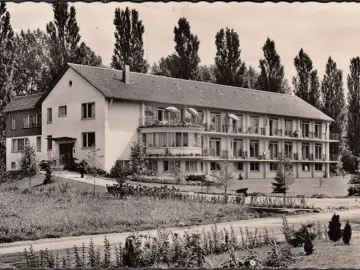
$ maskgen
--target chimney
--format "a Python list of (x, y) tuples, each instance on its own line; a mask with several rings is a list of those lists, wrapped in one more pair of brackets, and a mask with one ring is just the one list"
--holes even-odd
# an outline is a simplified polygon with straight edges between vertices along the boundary
[(130, 76), (129, 65), (125, 65), (123, 71), (123, 80), (125, 84), (130, 84)]

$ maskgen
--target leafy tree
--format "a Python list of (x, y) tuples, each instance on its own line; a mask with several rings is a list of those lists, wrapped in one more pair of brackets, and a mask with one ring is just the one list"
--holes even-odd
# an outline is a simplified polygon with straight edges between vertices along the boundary
[(284, 81), (285, 77), (284, 72), (284, 68), (281, 62), (280, 57), (277, 52), (275, 48), (275, 42), (267, 37), (267, 39), (263, 47), (264, 59), (259, 60), (261, 72), (259, 76), (258, 84), (260, 89), (265, 91), (282, 93), (286, 93), (286, 89), (284, 89)]
[(7, 10), (5, 1), (0, 4), (0, 174), (5, 173), (6, 155), (6, 140), (5, 127), (6, 119), (5, 115), (3, 111), (6, 106), (14, 95), (14, 90), (13, 79), (15, 51), (14, 36), (10, 21), (10, 14)]
[(167, 58), (162, 57), (156, 65), (156, 63), (152, 66), (151, 71), (152, 74), (157, 75), (169, 77), (178, 78), (180, 77), (178, 68), (180, 64), (179, 63), (179, 59), (176, 54), (173, 54), (166, 57)]
[(200, 63), (200, 59), (198, 55), (199, 46), (200, 42), (197, 36), (191, 33), (190, 25), (186, 18), (180, 18), (178, 22), (178, 26), (174, 28), (174, 36), (176, 56), (178, 57), (178, 72), (177, 77), (179, 78), (193, 80), (197, 78), (198, 64)]
[(224, 192), (226, 196), (229, 187), (234, 179), (233, 172), (233, 170), (231, 170), (229, 156), (227, 151), (225, 151), (222, 157), (222, 160), (218, 163), (217, 164), (219, 167), (219, 173), (213, 172), (212, 177), (217, 180), (215, 181), (218, 183), (224, 188)]
[(79, 32), (79, 27), (76, 18), (76, 11), (74, 6), (69, 7), (67, 2), (55, 2), (52, 4), (54, 15), (54, 20), (45, 26), (49, 37), (48, 39), (49, 49), (49, 74), (48, 79), (46, 78), (47, 85), (49, 88), (52, 83), (62, 72), (68, 62), (72, 62), (78, 64), (84, 64), (96, 66), (101, 64), (101, 58), (97, 56), (83, 42), (79, 48), (78, 44), (81, 39)]
[(146, 60), (144, 58), (143, 40), (143, 36), (145, 29), (143, 25), (141, 20), (139, 20), (139, 14), (137, 10), (134, 9), (130, 10), (127, 6), (126, 9), (122, 10), (117, 7), (115, 11), (115, 15), (113, 23), (116, 29), (115, 34), (115, 46), (111, 66), (116, 69), (122, 69), (125, 65), (129, 65), (131, 71), (135, 72), (146, 73), (149, 67)]
[(258, 81), (259, 79), (259, 75), (257, 71), (251, 66), (247, 67), (249, 68), (246, 68), (244, 76), (244, 84), (243, 86), (250, 89), (259, 89)]
[(344, 149), (343, 153), (342, 151), (341, 159), (342, 165), (344, 170), (350, 173), (354, 173), (357, 171), (358, 165), (358, 161), (356, 157), (352, 153), (349, 149)]
[(312, 61), (309, 56), (303, 51), (302, 47), (298, 54), (294, 60), (294, 64), (297, 72), (297, 76), (293, 77), (294, 93), (305, 101), (317, 108), (320, 108), (320, 86), (317, 71), (313, 69), (313, 65)]
[(129, 174), (129, 167), (125, 160), (116, 160), (116, 161), (113, 167), (111, 168), (110, 173), (111, 176), (116, 178), (116, 180), (121, 187), (125, 182), (126, 178)]
[(331, 220), (332, 221), (329, 221), (328, 231), (328, 235), (330, 240), (335, 242), (341, 239), (341, 229), (340, 216), (335, 214), (334, 214)]
[(348, 91), (349, 89), (348, 99), (347, 122), (348, 122), (347, 129), (347, 143), (349, 148), (355, 155), (360, 156), (360, 57), (350, 59), (350, 73), (348, 76)]
[(227, 29), (222, 29), (216, 34), (215, 39), (215, 43), (217, 50), (215, 60), (215, 72), (216, 82), (220, 84), (228, 85), (233, 86), (239, 86), (241, 87), (245, 85), (244, 78), (245, 73), (246, 69), (245, 63), (241, 60), (240, 56), (241, 54), (239, 37), (237, 33), (232, 29), (226, 28)]
[(130, 173), (134, 175), (145, 175), (148, 173), (147, 170), (147, 166), (146, 151), (145, 146), (138, 142), (134, 142), (133, 146), (131, 147), (130, 160)]
[(47, 35), (39, 29), (32, 31), (28, 29), (25, 33), (22, 29), (19, 35), (18, 33), (15, 38), (16, 49), (16, 53), (14, 65), (14, 80), (15, 90), (17, 95), (26, 95), (43, 92), (48, 88), (43, 79), (44, 77), (48, 76), (49, 68), (48, 64), (49, 58), (48, 60), (49, 53)]
[(276, 176), (274, 177), (275, 182), (272, 182), (273, 187), (273, 193), (283, 193), (284, 195), (284, 205), (286, 202), (286, 196), (287, 192), (292, 184), (294, 183), (295, 179), (293, 172), (292, 166), (291, 159), (285, 156), (281, 155), (280, 155), (278, 159)]
[(323, 98), (323, 102), (322, 111), (334, 120), (330, 125), (330, 133), (335, 133), (340, 134), (341, 143), (330, 143), (330, 154), (340, 154), (340, 147), (343, 143), (342, 138), (345, 127), (346, 114), (345, 107), (345, 96), (343, 86), (342, 75), (342, 71), (338, 69), (336, 64), (330, 55), (327, 62), (325, 74), (323, 78), (321, 89)]
[(352, 230), (350, 225), (348, 220), (344, 228), (343, 237), (343, 241), (345, 245), (349, 245), (352, 234)]
[(197, 77), (196, 80), (199, 81), (212, 83), (215, 82), (215, 67), (211, 65), (209, 66), (203, 65), (198, 67)]
[(36, 158), (36, 151), (33, 145), (32, 145), (27, 141), (25, 145), (24, 150), (19, 161), (19, 170), (23, 177), (25, 177), (29, 179), (29, 187), (30, 189), (31, 185), (32, 180), (39, 170), (38, 162)]

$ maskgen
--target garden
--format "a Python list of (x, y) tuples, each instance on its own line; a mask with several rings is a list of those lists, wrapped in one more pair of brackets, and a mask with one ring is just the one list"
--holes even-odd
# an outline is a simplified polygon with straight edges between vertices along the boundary
[[(94, 268), (129, 267), (133, 268), (152, 267), (170, 268), (177, 267), (206, 267), (231, 268), (235, 267), (258, 268), (269, 267), (276, 268), (293, 267), (298, 268), (313, 267), (330, 268), (334, 266), (332, 262), (343, 267), (352, 267), (357, 264), (351, 259), (352, 264), (346, 260), (346, 251), (357, 250), (358, 239), (352, 239), (352, 227), (349, 222), (341, 224), (339, 215), (334, 214), (328, 224), (312, 223), (302, 225), (297, 230), (288, 223), (286, 217), (283, 217), (282, 226), (282, 238), (276, 237), (266, 227), (262, 230), (252, 230), (240, 228), (236, 229), (232, 227), (220, 229), (215, 225), (208, 230), (199, 230), (186, 231), (182, 234), (173, 233), (170, 229), (158, 228), (156, 236), (144, 235), (135, 233), (127, 237), (124, 244), (111, 244), (105, 236), (103, 248), (95, 247), (92, 240), (88, 243), (65, 250), (55, 251), (43, 250), (35, 251), (31, 245), (13, 260), (15, 267), (76, 268)], [(330, 260), (324, 260), (325, 256)]]

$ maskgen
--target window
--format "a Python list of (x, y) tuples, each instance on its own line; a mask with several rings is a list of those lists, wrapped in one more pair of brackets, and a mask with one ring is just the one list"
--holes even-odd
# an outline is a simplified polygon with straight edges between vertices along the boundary
[(214, 131), (220, 132), (221, 131), (220, 124), (221, 126), (220, 121), (220, 114), (216, 113), (211, 113), (211, 126)]
[(315, 171), (322, 171), (322, 164), (317, 163), (313, 164), (315, 165)]
[(270, 122), (270, 136), (275, 136), (277, 135), (278, 125), (278, 119), (271, 118), (269, 122)]
[(314, 133), (315, 138), (321, 138), (321, 123), (315, 123), (315, 135)]
[(65, 117), (67, 114), (67, 106), (59, 106), (58, 111), (58, 116), (61, 117)]
[(52, 151), (52, 135), (48, 135), (47, 138), (47, 149), (48, 151)]
[(168, 133), (168, 138), (167, 136), (168, 140), (168, 147), (175, 147), (176, 144), (174, 143), (176, 142), (175, 133)]
[(41, 122), (41, 115), (39, 114), (34, 114), (30, 115), (24, 115), (23, 118), (23, 127), (26, 128), (36, 127), (40, 126)]
[(241, 157), (242, 157), (243, 148), (243, 144), (242, 140), (233, 140), (233, 156), (234, 158)]
[(36, 138), (36, 145), (37, 151), (39, 151), (40, 153), (41, 149), (41, 137), (40, 136)]
[(292, 120), (285, 120), (285, 136), (291, 136), (292, 132)]
[(157, 161), (153, 160), (151, 160), (147, 163), (147, 167), (149, 171), (156, 172), (158, 171)]
[(18, 139), (13, 139), (12, 142), (12, 152), (17, 152), (24, 151), (25, 145), (30, 141), (26, 138), (20, 138)]
[(189, 140), (188, 133), (183, 133), (183, 147), (188, 147), (189, 145)]
[(205, 170), (204, 169), (204, 168), (203, 164), (204, 166), (203, 162), (201, 162), (200, 167), (201, 167), (201, 171)]
[(48, 108), (47, 111), (47, 122), (48, 124), (52, 123), (52, 108)]
[(16, 169), (16, 163), (15, 162), (11, 162), (11, 169), (14, 169), (12, 170)]
[(302, 146), (302, 155), (303, 159), (309, 159), (310, 154), (309, 151), (310, 148), (308, 143), (303, 143)]
[(239, 171), (243, 171), (243, 163), (242, 162), (238, 162), (236, 163), (235, 164), (235, 168)]
[(94, 102), (92, 103), (86, 103), (82, 104), (82, 119), (90, 119), (95, 118), (95, 104)]
[(315, 144), (315, 159), (321, 159), (322, 153), (322, 145), (320, 144)]
[(277, 169), (277, 164), (275, 163), (270, 163), (270, 171), (276, 171)]
[(307, 138), (309, 137), (309, 122), (302, 121), (302, 137)]
[(258, 117), (250, 117), (250, 121), (251, 125), (250, 130), (251, 128), (251, 133), (255, 133), (256, 134), (258, 133), (259, 119)]
[(156, 135), (158, 138), (159, 143), (158, 147), (167, 147), (167, 133), (157, 133)]
[(83, 141), (83, 148), (94, 147), (95, 147), (95, 132), (85, 132), (87, 133), (82, 133)]
[(165, 172), (169, 172), (174, 171), (174, 169), (175, 167), (180, 168), (180, 162), (178, 161), (163, 161), (163, 171)]
[(259, 163), (255, 162), (251, 162), (253, 163), (250, 163), (250, 171), (259, 171)]
[(220, 156), (220, 139), (210, 139), (210, 152), (211, 156)]
[(154, 134), (152, 133), (148, 133), (146, 137), (146, 146), (149, 147), (154, 147)]
[(285, 147), (284, 152), (285, 150), (285, 154), (287, 157), (291, 157), (292, 159), (292, 142), (285, 142)]
[(186, 161), (185, 164), (185, 171), (190, 172), (197, 172), (197, 161)]
[(221, 167), (219, 163), (215, 162), (211, 162), (210, 165), (211, 171), (217, 171), (221, 170)]
[(302, 171), (306, 171), (306, 172), (310, 171), (310, 164), (306, 163), (303, 163), (302, 166)]
[(15, 128), (16, 122), (14, 117), (11, 117), (11, 129), (14, 130), (15, 130)]
[(258, 158), (259, 154), (259, 141), (250, 141), (250, 158)]
[(270, 159), (277, 159), (278, 155), (278, 143), (276, 142), (270, 142), (269, 145)]

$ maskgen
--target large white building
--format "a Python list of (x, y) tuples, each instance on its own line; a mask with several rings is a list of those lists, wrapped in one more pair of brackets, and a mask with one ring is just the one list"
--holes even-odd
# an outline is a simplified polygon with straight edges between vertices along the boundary
[(73, 64), (69, 65), (52, 89), (42, 95), (34, 95), (16, 98), (6, 107), (7, 119), (7, 170), (15, 169), (26, 138), (36, 146), (40, 160), (60, 155), (77, 157), (80, 161), (86, 157), (91, 147), (99, 148), (97, 162), (102, 169), (109, 171), (117, 159), (129, 160), (130, 146), (138, 140), (146, 144), (150, 169), (162, 174), (168, 174), (175, 165), (187, 174), (210, 174), (212, 170), (218, 170), (218, 162), (225, 151), (229, 154), (234, 171), (237, 175), (241, 172), (244, 178), (274, 178), (277, 156), (281, 153), (290, 156), (293, 161), (293, 169), (296, 177), (310, 177), (329, 176), (329, 165), (337, 163), (337, 158), (329, 154), (329, 143), (338, 143), (339, 135), (329, 133), (329, 125), (334, 120), (296, 96), (261, 91), (131, 72), (126, 67), (124, 71)]

